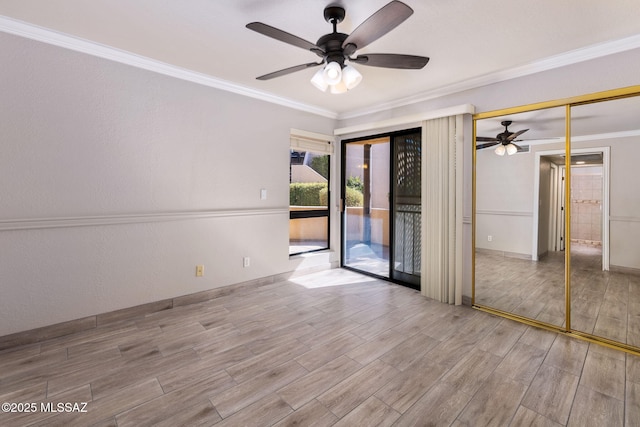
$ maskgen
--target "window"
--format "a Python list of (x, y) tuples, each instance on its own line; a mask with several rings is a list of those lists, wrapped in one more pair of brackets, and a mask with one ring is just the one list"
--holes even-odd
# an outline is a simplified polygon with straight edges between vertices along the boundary
[(290, 161), (290, 199), (289, 254), (292, 255), (328, 249), (329, 245), (329, 229), (330, 181), (331, 158), (330, 153), (332, 147), (329, 140), (320, 140), (297, 136), (291, 138)]

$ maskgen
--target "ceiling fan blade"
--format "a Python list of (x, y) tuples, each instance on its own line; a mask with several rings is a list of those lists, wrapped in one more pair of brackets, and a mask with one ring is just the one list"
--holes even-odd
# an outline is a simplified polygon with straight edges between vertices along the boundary
[(260, 76), (255, 79), (260, 80), (268, 80), (295, 72), (303, 70), (311, 67), (318, 66), (323, 64), (323, 62), (313, 62), (311, 63), (303, 64), (291, 67)]
[(512, 141), (520, 135), (524, 133), (530, 129), (525, 129), (514, 133), (507, 138), (508, 141)]
[(308, 41), (296, 36), (276, 28), (260, 22), (253, 22), (246, 25), (247, 28), (269, 37), (270, 37), (288, 44), (299, 47), (303, 49), (312, 51), (322, 56), (324, 53), (318, 46)]
[(485, 137), (477, 136), (476, 138), (476, 142), (499, 142), (499, 140), (497, 138), (493, 137)]
[(367, 54), (365, 55), (361, 55), (350, 60), (362, 65), (378, 67), (401, 69), (422, 69), (428, 62), (430, 58), (421, 56), (398, 54)]
[(492, 142), (490, 142), (476, 145), (476, 150), (477, 150), (494, 146), (500, 144), (500, 142), (496, 141)]
[(392, 30), (414, 13), (413, 10), (405, 4), (399, 1), (392, 1), (377, 11), (355, 29), (344, 41), (342, 46), (345, 48), (350, 44), (355, 45), (355, 48), (347, 49), (348, 55), (352, 54), (356, 49), (360, 49), (366, 46)]
[(511, 144), (515, 146), (517, 148), (517, 152), (522, 152), (526, 150), (522, 149), (524, 148), (520, 146), (516, 144), (515, 144), (512, 142)]

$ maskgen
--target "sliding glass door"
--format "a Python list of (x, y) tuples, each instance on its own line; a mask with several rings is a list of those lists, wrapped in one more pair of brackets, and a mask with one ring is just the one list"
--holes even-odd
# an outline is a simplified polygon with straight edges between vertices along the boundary
[(390, 134), (364, 139), (345, 141), (343, 145), (343, 183), (342, 187), (343, 213), (343, 266), (369, 274), (395, 281), (415, 288), (419, 287), (420, 269), (420, 235), (421, 231), (420, 192), (420, 130)]
[(390, 186), (390, 137), (384, 137), (373, 139), (344, 143), (345, 154), (343, 158), (343, 207), (343, 229), (344, 241), (343, 254), (344, 260), (343, 265), (364, 272), (387, 278), (390, 277), (389, 268), (390, 256), (389, 252)]

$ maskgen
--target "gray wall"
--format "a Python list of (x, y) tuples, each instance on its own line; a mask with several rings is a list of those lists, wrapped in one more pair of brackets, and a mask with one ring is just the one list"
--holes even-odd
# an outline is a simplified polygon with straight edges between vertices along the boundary
[[(531, 257), (534, 178), (534, 156), (532, 152), (501, 157), (496, 155), (492, 149), (486, 149), (477, 151), (476, 184), (477, 203), (476, 208), (477, 215), (476, 232), (476, 247), (483, 248)], [(490, 235), (492, 240), (487, 240)]]
[[(0, 336), (11, 333), (294, 270), (302, 264), (328, 263), (331, 256), (289, 260), (288, 252), (289, 128), (332, 134), (334, 124), (332, 120), (14, 36), (0, 33), (0, 184)], [(195, 278), (195, 265), (205, 265), (205, 277)], [(251, 256), (251, 267), (242, 268), (243, 256)], [(259, 200), (262, 187), (268, 190), (268, 200)]]

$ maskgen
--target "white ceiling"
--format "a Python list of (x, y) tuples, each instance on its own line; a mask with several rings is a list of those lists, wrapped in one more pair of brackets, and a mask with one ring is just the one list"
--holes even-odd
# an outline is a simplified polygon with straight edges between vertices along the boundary
[(423, 70), (393, 70), (355, 65), (365, 77), (361, 85), (345, 94), (335, 95), (320, 92), (308, 82), (316, 69), (309, 69), (268, 81), (254, 80), (257, 76), (317, 59), (313, 53), (283, 43), (246, 29), (247, 22), (260, 21), (315, 43), (319, 37), (331, 31), (331, 26), (323, 20), (323, 8), (330, 4), (339, 4), (346, 9), (347, 17), (337, 30), (348, 34), (389, 0), (129, 0), (0, 0), (0, 15), (197, 72), (238, 85), (343, 116), (372, 110), (379, 106), (399, 103), (449, 89), (486, 81), (487, 76), (503, 76), (515, 69), (521, 70), (551, 59), (575, 56), (576, 51), (629, 38), (636, 40), (640, 35), (640, 0), (483, 0), (404, 0), (415, 12), (407, 21), (358, 53), (399, 53), (427, 56), (432, 59)]
[[(631, 97), (575, 106), (571, 107), (571, 133), (572, 141), (576, 141), (592, 139), (603, 139), (626, 136), (640, 136), (640, 128), (637, 121), (640, 116), (640, 96)], [(525, 144), (544, 144), (564, 142), (566, 132), (565, 125), (566, 112), (564, 106), (547, 109), (525, 112), (478, 120), (476, 129), (479, 136), (494, 137), (505, 130), (501, 123), (504, 119), (512, 121), (508, 131), (516, 132), (522, 129), (530, 129), (518, 138)]]

